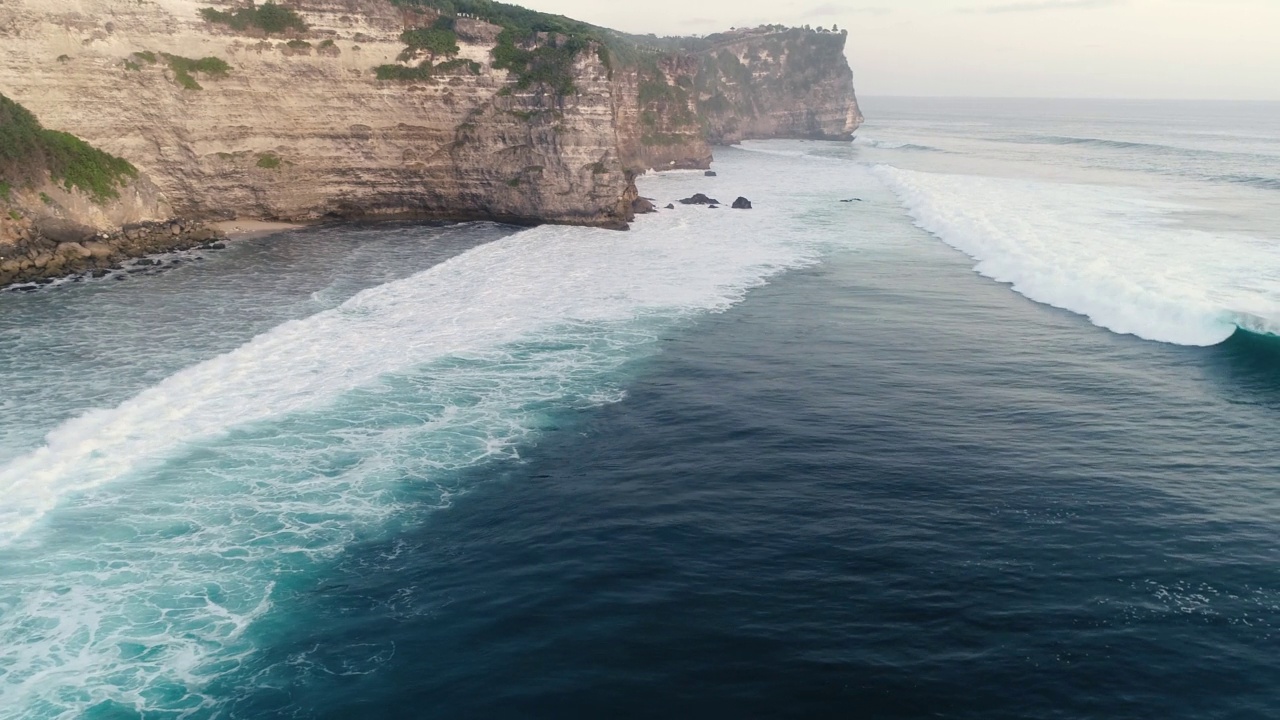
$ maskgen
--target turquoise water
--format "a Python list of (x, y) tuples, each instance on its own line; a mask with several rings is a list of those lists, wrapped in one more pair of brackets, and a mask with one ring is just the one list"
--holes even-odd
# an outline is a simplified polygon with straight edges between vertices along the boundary
[[(624, 715), (963, 717), (1265, 717), (1276, 708), (1274, 634), (1280, 619), (1276, 419), (1280, 394), (1274, 207), (1267, 186), (1220, 179), (1274, 174), (1280, 129), (1252, 108), (1203, 116), (1104, 104), (1049, 122), (1033, 106), (955, 106), (886, 100), (855, 144), (774, 142), (718, 151), (717, 178), (684, 172), (644, 178), (642, 191), (663, 204), (695, 192), (754, 201), (752, 212), (684, 207), (640, 219), (631, 233), (490, 225), (331, 227), (242, 243), (166, 270), (0, 297), (0, 718), (517, 717)], [(1172, 116), (1184, 167), (1146, 148)]]

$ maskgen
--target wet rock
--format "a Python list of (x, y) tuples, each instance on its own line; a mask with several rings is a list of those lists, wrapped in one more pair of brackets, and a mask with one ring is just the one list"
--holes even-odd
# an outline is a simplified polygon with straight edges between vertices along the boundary
[(717, 176), (717, 172), (710, 170), (708, 170), (704, 172), (704, 176), (707, 177), (715, 177)]
[(679, 200), (680, 204), (691, 205), (718, 205), (719, 201), (711, 198), (701, 193), (697, 193), (689, 198)]
[(665, 206), (665, 209), (671, 210), (675, 209), (675, 205), (669, 203), (669, 204)]
[(844, 199), (839, 202), (845, 203), (860, 202), (862, 202), (861, 198), (852, 198), (850, 199)]
[(732, 204), (732, 209), (752, 209), (752, 203), (744, 197), (738, 197)]
[(648, 199), (643, 197), (638, 197), (632, 203), (632, 210), (636, 215), (656, 212), (656, 208), (652, 202)]
[(222, 250), (226, 248), (226, 244), (222, 242), (214, 242), (212, 243), (206, 243), (200, 246), (201, 249), (210, 250)]
[(148, 266), (159, 265), (160, 262), (153, 259), (143, 258), (135, 261), (135, 265), (140, 266)]

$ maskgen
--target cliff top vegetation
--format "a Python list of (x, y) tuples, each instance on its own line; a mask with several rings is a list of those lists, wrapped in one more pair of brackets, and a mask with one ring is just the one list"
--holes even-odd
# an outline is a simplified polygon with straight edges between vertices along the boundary
[(633, 48), (610, 31), (559, 15), (554, 15), (492, 0), (392, 0), (396, 5), (435, 9), (443, 18), (472, 17), (503, 27), (493, 52), (494, 68), (508, 70), (515, 76), (517, 89), (541, 86), (563, 96), (576, 92), (573, 81), (572, 64), (578, 54), (594, 46), (601, 61), (612, 71), (614, 58), (633, 52)]
[(35, 116), (19, 104), (0, 93), (0, 184), (7, 187), (40, 182), (45, 173), (69, 190), (76, 187), (99, 203), (119, 196), (118, 188), (129, 179), (137, 176), (137, 169), (126, 161), (97, 149), (73, 135), (43, 128)]
[(229, 11), (220, 11), (211, 7), (202, 8), (199, 13), (208, 22), (222, 24), (241, 32), (256, 29), (268, 34), (281, 34), (289, 31), (306, 32), (308, 27), (301, 17), (292, 9), (268, 1), (259, 7), (251, 2), (248, 6)]

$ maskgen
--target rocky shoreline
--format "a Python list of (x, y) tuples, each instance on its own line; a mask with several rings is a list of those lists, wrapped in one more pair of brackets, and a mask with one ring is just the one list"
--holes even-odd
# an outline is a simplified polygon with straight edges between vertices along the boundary
[(16, 242), (0, 245), (0, 288), (27, 285), (32, 288), (66, 277), (80, 274), (103, 275), (122, 268), (121, 263), (153, 254), (187, 250), (200, 247), (217, 248), (227, 235), (201, 221), (177, 218), (166, 221), (130, 224), (113, 233), (87, 231), (81, 228), (51, 225), (43, 228), (32, 225), (19, 231)]

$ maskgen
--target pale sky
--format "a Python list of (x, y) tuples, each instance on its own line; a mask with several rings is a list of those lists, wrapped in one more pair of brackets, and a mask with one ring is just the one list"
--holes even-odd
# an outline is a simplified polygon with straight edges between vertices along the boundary
[(1280, 100), (1280, 0), (639, 0), (507, 0), (628, 32), (667, 34), (707, 34), (731, 27), (773, 23), (849, 28), (848, 54), (860, 95), (1023, 97), (1155, 98)]

